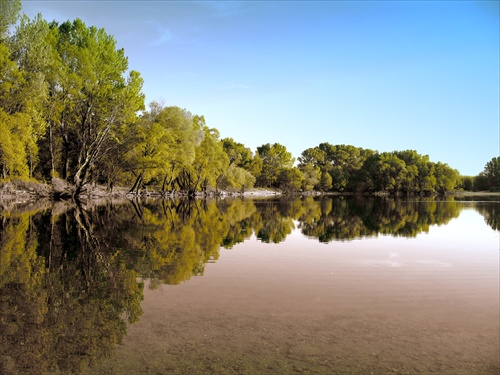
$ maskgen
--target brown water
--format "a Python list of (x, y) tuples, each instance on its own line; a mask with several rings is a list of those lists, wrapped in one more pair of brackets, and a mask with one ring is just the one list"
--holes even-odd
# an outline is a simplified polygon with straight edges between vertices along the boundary
[[(157, 204), (144, 205), (141, 219), (130, 232), (121, 231), (122, 238), (140, 234), (135, 240), (128, 238), (127, 247), (139, 240), (143, 245), (135, 245), (133, 262), (123, 256), (121, 264), (134, 271), (139, 280), (144, 280), (142, 312), (138, 322), (130, 325), (122, 343), (103, 358), (90, 352), (89, 343), (80, 351), (99, 359), (92, 367), (80, 366), (85, 360), (69, 362), (59, 359), (59, 366), (45, 368), (70, 373), (78, 367), (86, 374), (496, 374), (500, 371), (499, 258), (498, 203), (453, 202), (309, 201), (252, 201), (224, 203), (190, 211), (189, 219), (169, 216), (168, 209), (157, 210)], [(12, 374), (19, 359), (11, 353), (2, 353)], [(153, 247), (144, 237), (157, 238), (166, 236), (162, 246)], [(95, 328), (99, 333), (93, 342), (97, 343), (113, 331)], [(109, 233), (98, 241), (117, 243)], [(224, 243), (225, 247), (212, 251), (215, 243)], [(75, 350), (67, 350), (66, 357), (75, 355)], [(119, 216), (133, 220), (121, 210)], [(103, 324), (93, 320), (85, 326)], [(177, 249), (173, 254), (165, 243)], [(195, 234), (203, 231), (206, 235), (198, 238)]]

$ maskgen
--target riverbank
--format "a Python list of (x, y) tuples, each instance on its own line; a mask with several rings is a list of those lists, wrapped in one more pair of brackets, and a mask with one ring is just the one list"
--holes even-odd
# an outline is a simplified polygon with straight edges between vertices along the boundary
[[(37, 202), (47, 200), (51, 200), (58, 201), (71, 199), (71, 186), (64, 181), (59, 179), (54, 179), (52, 184), (21, 180), (5, 182), (0, 182), (0, 201), (4, 203), (26, 204), (32, 202)], [(118, 199), (134, 197), (182, 198), (188, 195), (182, 192), (177, 192), (165, 193), (154, 190), (147, 190), (141, 191), (139, 195), (130, 193), (128, 187), (116, 187), (111, 190), (102, 185), (89, 185), (81, 197), (82, 200)], [(220, 197), (224, 198), (229, 197), (250, 197), (255, 198), (277, 196), (283, 194), (280, 190), (275, 189), (257, 188), (251, 188), (244, 191), (224, 191), (204, 193), (197, 193), (196, 197), (203, 198)]]
[[(0, 182), (0, 201), (20, 204), (43, 200), (61, 200), (70, 199), (71, 195), (71, 186), (61, 179), (54, 179), (52, 184), (20, 180), (5, 182)], [(222, 191), (196, 194), (200, 198), (223, 197), (249, 197), (253, 198), (279, 196), (284, 193), (278, 189), (258, 188), (252, 188), (242, 191)], [(116, 199), (137, 196), (134, 194), (130, 194), (128, 187), (117, 187), (111, 190), (102, 185), (89, 185), (81, 198), (87, 200), (95, 200), (107, 198)], [(500, 197), (500, 192), (480, 191), (476, 192), (470, 191), (454, 191), (446, 194), (450, 196), (471, 198), (476, 197), (496, 196)], [(187, 196), (187, 194), (180, 192), (169, 193), (165, 194), (159, 191), (151, 190), (145, 190), (138, 196), (145, 197), (170, 197), (174, 198)], [(354, 195), (351, 193), (347, 194), (335, 193), (325, 193), (329, 195)], [(307, 195), (320, 195), (323, 193), (317, 192), (308, 192)]]
[(475, 191), (477, 192), (471, 191), (455, 191), (457, 192), (452, 192), (451, 195), (459, 197), (463, 197), (488, 196), (500, 196), (500, 192), (482, 191)]

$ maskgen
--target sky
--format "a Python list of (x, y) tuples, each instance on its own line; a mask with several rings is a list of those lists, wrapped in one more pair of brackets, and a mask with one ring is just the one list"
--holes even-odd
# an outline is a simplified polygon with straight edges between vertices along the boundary
[(143, 90), (147, 102), (158, 101), (167, 106), (178, 106), (205, 117), (207, 125), (218, 129), (222, 138), (230, 137), (255, 151), (257, 147), (267, 143), (281, 143), (297, 159), (305, 149), (324, 143), (353, 145), (381, 152), (410, 149), (429, 156), (431, 161), (446, 163), (464, 175), (477, 175), (492, 158), (500, 155), (500, 13), (498, 1), (204, 1), (23, 1), (23, 13), (32, 18), (39, 13), (48, 21), (83, 20), (87, 25), (103, 28), (116, 39), (118, 48), (124, 48), (131, 69), (139, 71), (144, 80)]

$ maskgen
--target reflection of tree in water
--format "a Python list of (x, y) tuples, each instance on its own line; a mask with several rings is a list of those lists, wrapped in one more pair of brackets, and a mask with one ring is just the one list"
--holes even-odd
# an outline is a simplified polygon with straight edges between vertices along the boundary
[(284, 241), (289, 234), (295, 229), (294, 219), (298, 216), (301, 209), (300, 201), (297, 199), (285, 199), (279, 200), (268, 200), (256, 201), (257, 213), (252, 217), (253, 225), (253, 229), (258, 239), (263, 242), (268, 243), (278, 243)]
[(223, 217), (227, 219), (228, 223), (228, 230), (221, 242), (222, 246), (227, 249), (231, 248), (236, 244), (243, 242), (251, 236), (253, 232), (253, 225), (252, 218), (255, 214), (256, 208), (253, 201), (249, 200), (223, 200), (218, 202), (217, 201), (217, 206)]
[(485, 222), (494, 230), (500, 230), (500, 204), (497, 202), (483, 202), (476, 204), (475, 208), (484, 218)]
[(363, 225), (361, 218), (356, 212), (352, 212), (354, 207), (350, 205), (344, 200), (339, 200), (335, 202), (331, 199), (319, 200), (321, 201), (309, 200), (304, 203), (307, 208), (306, 213), (299, 217), (300, 224), (299, 226), (305, 235), (318, 238), (320, 242), (327, 242), (333, 239), (348, 239), (353, 236), (359, 236), (366, 235), (366, 229)]
[(322, 242), (329, 242), (333, 240), (348, 240), (361, 237), (383, 234), (396, 236), (413, 237), (422, 232), (427, 232), (431, 225), (447, 223), (451, 218), (458, 217), (461, 207), (454, 201), (403, 201), (388, 199), (365, 199), (361, 197), (356, 197), (351, 199), (336, 198), (332, 199), (322, 199), (316, 200), (310, 199), (304, 202), (305, 209), (303, 215), (299, 218), (301, 231), (305, 235), (317, 238)]
[[(64, 211), (44, 209), (38, 213), (30, 212), (0, 215), (0, 373), (40, 374), (70, 371), (74, 372), (111, 354), (116, 344), (121, 342), (126, 332), (127, 322), (135, 322), (140, 318), (143, 284), (137, 280), (149, 279), (151, 288), (164, 284), (176, 284), (202, 274), (206, 263), (218, 259), (221, 246), (229, 248), (254, 234), (261, 242), (278, 243), (294, 230), (296, 220), (303, 234), (327, 242), (334, 240), (347, 240), (363, 236), (374, 236), (379, 233), (397, 236), (414, 236), (436, 224), (442, 224), (457, 216), (462, 206), (452, 201), (418, 201), (410, 202), (387, 199), (339, 198), (321, 198), (305, 197), (254, 201), (243, 199), (211, 201), (194, 200), (134, 201), (125, 204), (90, 207), (73, 207)], [(498, 230), (500, 222), (498, 204), (477, 205), (489, 225)]]
[(93, 232), (94, 221), (98, 216), (76, 207), (73, 211), (54, 217), (48, 212), (36, 214), (25, 213), (14, 216), (5, 215), (1, 217), (0, 321), (0, 372), (7, 374), (34, 374), (55, 373), (59, 371), (78, 373), (80, 369), (111, 354), (116, 344), (121, 342), (126, 332), (126, 323), (122, 317), (127, 316), (129, 322), (137, 321), (141, 313), (142, 286), (137, 283), (135, 272), (124, 267), (116, 253), (110, 250), (99, 235)]
[(150, 280), (150, 287), (154, 288), (162, 284), (178, 284), (189, 279), (194, 275), (203, 275), (206, 262), (218, 260), (221, 244), (229, 247), (252, 234), (247, 230), (249, 218), (256, 209), (251, 201), (182, 200), (164, 200), (162, 201), (136, 201), (129, 205), (121, 207), (113, 213), (115, 227), (109, 235), (109, 242), (115, 244), (128, 268), (135, 269), (140, 276)]

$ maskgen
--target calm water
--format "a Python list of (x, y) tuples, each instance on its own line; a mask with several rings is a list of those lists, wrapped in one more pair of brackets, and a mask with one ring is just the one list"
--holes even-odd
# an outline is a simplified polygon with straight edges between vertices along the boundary
[(0, 215), (0, 374), (438, 374), (498, 374), (500, 370), (499, 262), (500, 201), (400, 201), (377, 199), (304, 199), (190, 201), (129, 201), (82, 207), (60, 204), (41, 204), (21, 207), (4, 205)]

